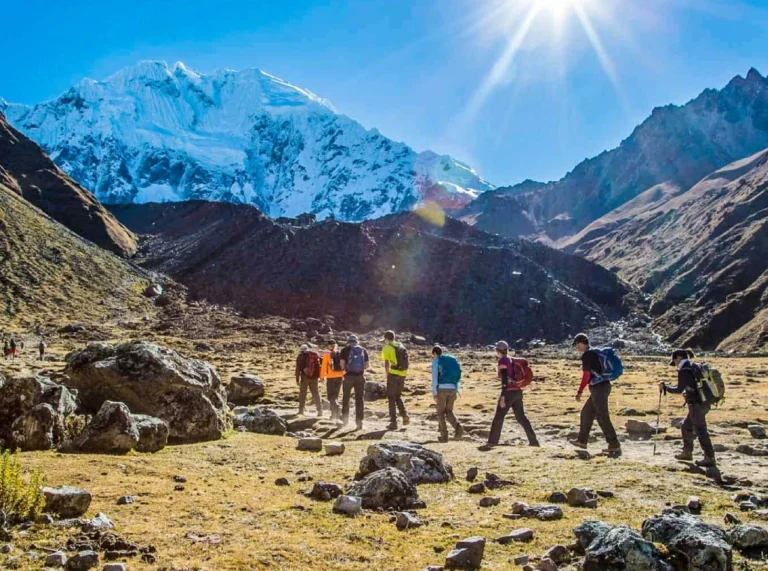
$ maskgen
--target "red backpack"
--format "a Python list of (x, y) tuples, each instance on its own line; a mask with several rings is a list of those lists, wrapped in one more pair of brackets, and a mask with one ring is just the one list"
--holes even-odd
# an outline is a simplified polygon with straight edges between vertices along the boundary
[(303, 371), (304, 375), (309, 378), (316, 378), (320, 376), (321, 368), (321, 360), (320, 355), (316, 352), (306, 352), (306, 358), (304, 364)]
[(511, 358), (514, 369), (514, 389), (522, 389), (529, 386), (533, 381), (533, 372), (526, 359), (518, 358)]

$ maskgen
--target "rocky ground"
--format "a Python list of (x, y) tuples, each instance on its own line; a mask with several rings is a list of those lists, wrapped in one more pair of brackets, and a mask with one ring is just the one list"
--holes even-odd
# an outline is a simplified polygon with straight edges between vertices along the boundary
[[(230, 431), (221, 440), (169, 446), (154, 454), (132, 452), (122, 455), (26, 452), (21, 455), (25, 467), (42, 469), (49, 486), (73, 485), (89, 491), (93, 499), (84, 516), (87, 520), (102, 512), (115, 526), (114, 532), (135, 548), (133, 557), (118, 557), (131, 569), (422, 569), (428, 565), (443, 565), (457, 542), (477, 535), (486, 539), (482, 563), (484, 569), (521, 568), (525, 554), (534, 568), (548, 568), (540, 558), (557, 544), (575, 549), (550, 553), (562, 569), (606, 569), (579, 554), (573, 529), (587, 519), (640, 529), (644, 521), (695, 496), (702, 503), (701, 519), (727, 529), (728, 512), (747, 524), (760, 524), (765, 512), (738, 504), (751, 496), (758, 505), (768, 496), (768, 466), (766, 440), (754, 438), (747, 426), (768, 423), (768, 358), (716, 358), (712, 360), (727, 376), (729, 400), (708, 417), (720, 455), (720, 477), (672, 459), (680, 443), (675, 421), (685, 413), (675, 396), (664, 399), (656, 456), (651, 440), (635, 440), (623, 427), (630, 420), (655, 424), (658, 379), (672, 380), (673, 372), (662, 355), (625, 355), (626, 374), (613, 390), (612, 411), (625, 443), (622, 459), (602, 457), (600, 440), (590, 446), (590, 456), (577, 454), (565, 440), (578, 422), (579, 405), (573, 399), (579, 369), (575, 354), (565, 349), (537, 349), (526, 353), (538, 378), (526, 394), (526, 408), (543, 445), (539, 450), (524, 446), (523, 434), (510, 415), (504, 430), (505, 445), (484, 453), (479, 448), (487, 436), (497, 392), (492, 352), (484, 348), (455, 349), (465, 368), (464, 386), (456, 411), (468, 434), (460, 441), (437, 444), (437, 425), (429, 389), (429, 346), (411, 343), (412, 365), (405, 401), (412, 418), (410, 426), (386, 432), (386, 400), (368, 401), (364, 431), (343, 430), (326, 420), (297, 416), (293, 369), (296, 347), (322, 325), (278, 319), (244, 320), (233, 314), (194, 304), (182, 312), (171, 302), (156, 314), (106, 322), (51, 337), (49, 362), (35, 363), (29, 348), (16, 363), (1, 362), (0, 373), (7, 378), (39, 373), (61, 379), (65, 354), (95, 340), (114, 342), (140, 338), (213, 363), (225, 383), (246, 372), (261, 378), (266, 390), (255, 406), (273, 410), (285, 420), (288, 437)], [(442, 454), (456, 478), (443, 483), (419, 483), (415, 490), (424, 507), (407, 500), (421, 526), (398, 530), (397, 519), (405, 526), (410, 519), (390, 511), (365, 510), (355, 518), (333, 512), (335, 488), (319, 500), (308, 496), (317, 482), (334, 483), (346, 492), (370, 446), (395, 441), (419, 444)], [(12, 546), (9, 553), (0, 553), (0, 568), (41, 569), (50, 553), (70, 547), (68, 557), (91, 545), (105, 559), (103, 531), (84, 538), (76, 528), (41, 523), (13, 531), (0, 544)], [(552, 521), (514, 516), (528, 506), (552, 504), (555, 492), (567, 493), (574, 487), (606, 492), (592, 508), (559, 504), (563, 518)], [(345, 444), (342, 455), (297, 450), (299, 440), (308, 436)], [(768, 563), (746, 558), (734, 549), (735, 569), (768, 569)], [(530, 540), (496, 539), (521, 529), (532, 530)], [(376, 334), (362, 339), (376, 357), (381, 346)], [(384, 374), (377, 358), (370, 381), (384, 382)], [(485, 481), (488, 486), (480, 493), (470, 493), (470, 485)], [(474, 467), (479, 473), (471, 484), (464, 476)]]

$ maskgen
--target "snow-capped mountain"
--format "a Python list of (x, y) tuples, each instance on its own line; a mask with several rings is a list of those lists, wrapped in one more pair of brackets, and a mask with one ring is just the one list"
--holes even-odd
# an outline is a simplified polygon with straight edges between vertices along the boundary
[(147, 61), (118, 72), (104, 81), (84, 80), (56, 99), (33, 106), (0, 103), (0, 108), (15, 127), (42, 146), (63, 170), (95, 193), (100, 202), (115, 203), (199, 199), (252, 203), (270, 216), (295, 216), (305, 211), (355, 222), (409, 209), (426, 195), (456, 209), (492, 187), (467, 165), (429, 151), (418, 153), (403, 143), (397, 143), (337, 112), (329, 101), (260, 70), (221, 70), (208, 75), (200, 74), (182, 65)]

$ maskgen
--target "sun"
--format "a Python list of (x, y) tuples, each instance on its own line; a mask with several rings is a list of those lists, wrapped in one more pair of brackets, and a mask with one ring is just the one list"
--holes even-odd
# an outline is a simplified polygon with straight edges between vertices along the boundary
[(580, 7), (585, 3), (585, 0), (534, 0), (537, 5), (536, 9), (540, 11), (548, 12), (557, 19), (562, 18), (575, 8)]

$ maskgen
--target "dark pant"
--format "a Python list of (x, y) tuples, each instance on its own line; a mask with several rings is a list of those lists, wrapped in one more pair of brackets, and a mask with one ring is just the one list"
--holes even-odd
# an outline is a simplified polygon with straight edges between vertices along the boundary
[(364, 417), (364, 398), (365, 378), (363, 374), (347, 374), (343, 381), (342, 421), (345, 423), (348, 421), (350, 404), (351, 393), (354, 388), (355, 394), (355, 408), (356, 424), (362, 425)]
[(335, 420), (340, 418), (340, 409), (338, 399), (341, 389), (343, 378), (339, 377), (340, 378), (330, 378), (326, 381), (327, 389), (327, 396), (330, 404), (331, 414), (331, 419)]
[(501, 398), (504, 398), (503, 406), (498, 406), (498, 400), (496, 407), (496, 414), (493, 421), (488, 441), (491, 444), (498, 444), (500, 437), (505, 417), (510, 409), (513, 411), (516, 421), (521, 425), (525, 432), (530, 445), (534, 446), (539, 444), (532, 426), (530, 422), (525, 414), (523, 400), (523, 391), (519, 390), (517, 391), (505, 391)]
[(306, 399), (308, 388), (311, 393), (317, 409), (318, 416), (322, 416), (322, 401), (319, 394), (318, 382), (318, 378), (310, 378), (302, 373), (301, 376), (299, 391), (299, 413), (302, 414), (305, 408)]
[(681, 427), (683, 440), (683, 447), (684, 451), (689, 452), (693, 451), (695, 437), (697, 437), (705, 457), (714, 458), (715, 454), (707, 426), (706, 416), (710, 410), (710, 406), (706, 404), (688, 404), (688, 413)]
[(582, 443), (587, 443), (594, 422), (596, 419), (609, 446), (614, 447), (620, 446), (615, 430), (610, 418), (609, 405), (608, 400), (612, 389), (611, 383), (607, 381), (590, 386), (590, 397), (584, 405), (581, 412), (580, 419), (580, 428), (578, 440)]
[(397, 411), (404, 419), (408, 417), (402, 397), (402, 393), (405, 382), (405, 377), (396, 375), (390, 373), (387, 377), (387, 393), (389, 412), (390, 422), (397, 424)]
[(453, 412), (453, 408), (457, 397), (457, 391), (454, 389), (438, 389), (436, 400), (438, 423), (440, 435), (444, 440), (448, 435), (446, 419), (450, 424), (457, 433), (461, 427)]

